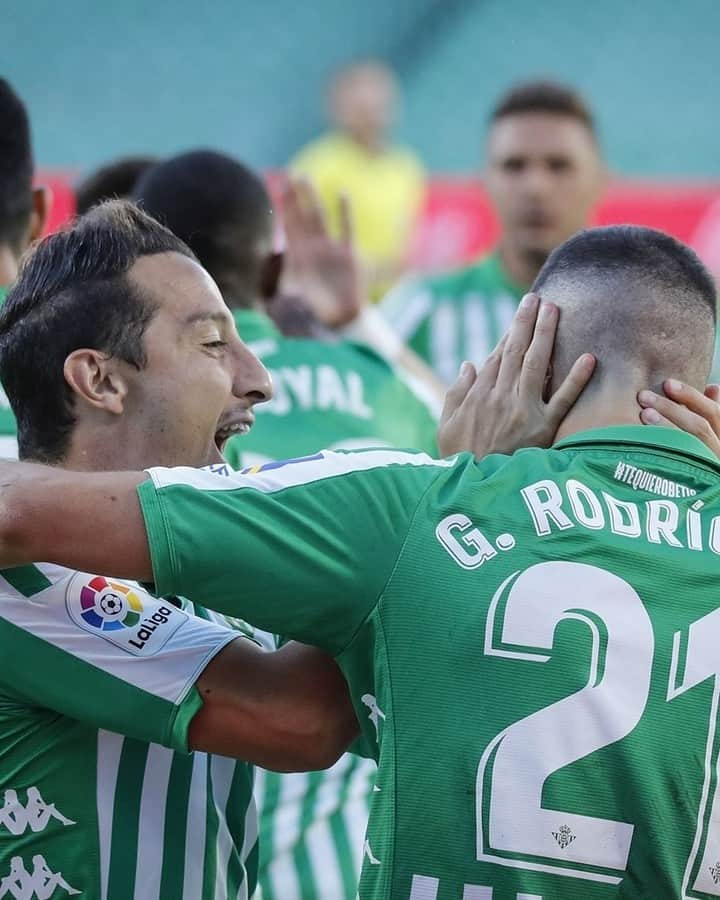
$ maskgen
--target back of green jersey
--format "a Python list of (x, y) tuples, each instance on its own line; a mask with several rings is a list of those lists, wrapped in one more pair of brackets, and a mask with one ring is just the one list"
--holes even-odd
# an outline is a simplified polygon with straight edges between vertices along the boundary
[(235, 316), (240, 334), (269, 370), (273, 381), (273, 400), (255, 407), (257, 421), (249, 434), (230, 439), (225, 448), (225, 456), (233, 467), (240, 468), (313, 453), (324, 448), (356, 448), (378, 446), (412, 447), (434, 453), (436, 421), (426, 402), (380, 357), (368, 348), (346, 341), (336, 343), (307, 339), (290, 339), (280, 334), (266, 316), (252, 310), (236, 310)]
[(371, 618), (340, 658), (351, 685), (367, 672), (368, 643), (372, 643), (376, 669), (372, 691), (360, 698), (365, 730), (377, 733), (380, 757), (359, 896), (400, 900), (598, 900), (720, 897), (720, 736), (718, 732), (720, 616), (720, 468), (695, 439), (666, 430), (631, 427), (585, 433), (551, 451), (532, 450), (457, 466), (434, 483), (414, 521), (390, 581)]

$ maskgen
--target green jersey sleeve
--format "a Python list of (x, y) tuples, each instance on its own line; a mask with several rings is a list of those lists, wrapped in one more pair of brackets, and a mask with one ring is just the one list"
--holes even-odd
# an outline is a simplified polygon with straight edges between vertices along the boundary
[(425, 454), (383, 450), (348, 453), (324, 451), (313, 456), (246, 469), (236, 473), (223, 465), (206, 472), (187, 468), (150, 470), (151, 478), (138, 488), (147, 530), (157, 592), (180, 593), (221, 612), (240, 617), (265, 630), (318, 646), (335, 656), (342, 651), (375, 606), (393, 570), (411, 522), (425, 492), (441, 472), (454, 464), (452, 460), (435, 460)]
[(212, 657), (238, 634), (230, 629), (192, 615), (167, 600), (154, 598), (137, 584), (42, 564), (0, 571), (0, 644), (4, 662), (0, 675), (0, 694), (4, 704), (44, 709), (108, 731), (187, 752), (187, 727), (203, 703), (194, 683)]

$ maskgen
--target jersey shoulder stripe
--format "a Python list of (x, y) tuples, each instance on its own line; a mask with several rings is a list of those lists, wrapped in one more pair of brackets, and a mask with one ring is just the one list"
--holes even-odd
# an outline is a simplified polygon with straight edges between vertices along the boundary
[(323, 451), (312, 456), (254, 466), (234, 473), (228, 466), (218, 466), (203, 470), (182, 467), (172, 468), (154, 468), (147, 470), (156, 489), (185, 486), (209, 492), (251, 489), (265, 494), (355, 473), (394, 466), (425, 467), (444, 469), (454, 467), (457, 458), (436, 459), (427, 454), (383, 449), (352, 452)]

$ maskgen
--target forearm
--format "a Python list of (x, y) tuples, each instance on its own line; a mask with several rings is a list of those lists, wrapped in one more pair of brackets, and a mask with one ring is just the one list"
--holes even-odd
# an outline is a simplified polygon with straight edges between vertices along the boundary
[(197, 683), (204, 704), (191, 723), (189, 739), (191, 748), (242, 759), (277, 771), (303, 771), (324, 768), (332, 764), (358, 734), (358, 727), (344, 679), (332, 659), (314, 648), (292, 642), (274, 653), (263, 652), (246, 640), (237, 640), (230, 645), (210, 663)]
[(146, 476), (142, 473), (78, 473), (56, 468), (24, 463), (1, 463), (0, 468), (0, 567), (8, 567), (26, 564), (39, 560), (56, 563), (86, 571), (102, 572), (137, 580), (152, 581), (152, 572), (144, 525), (136, 492), (137, 486)]

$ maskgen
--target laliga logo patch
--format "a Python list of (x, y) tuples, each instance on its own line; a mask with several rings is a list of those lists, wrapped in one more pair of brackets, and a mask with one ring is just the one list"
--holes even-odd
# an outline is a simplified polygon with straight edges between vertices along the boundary
[(91, 576), (79, 572), (71, 579), (66, 595), (66, 608), (71, 619), (83, 629), (102, 637), (119, 647), (137, 656), (149, 656), (160, 650), (172, 635), (187, 618), (187, 614), (173, 605), (154, 598), (138, 588), (100, 576)]

